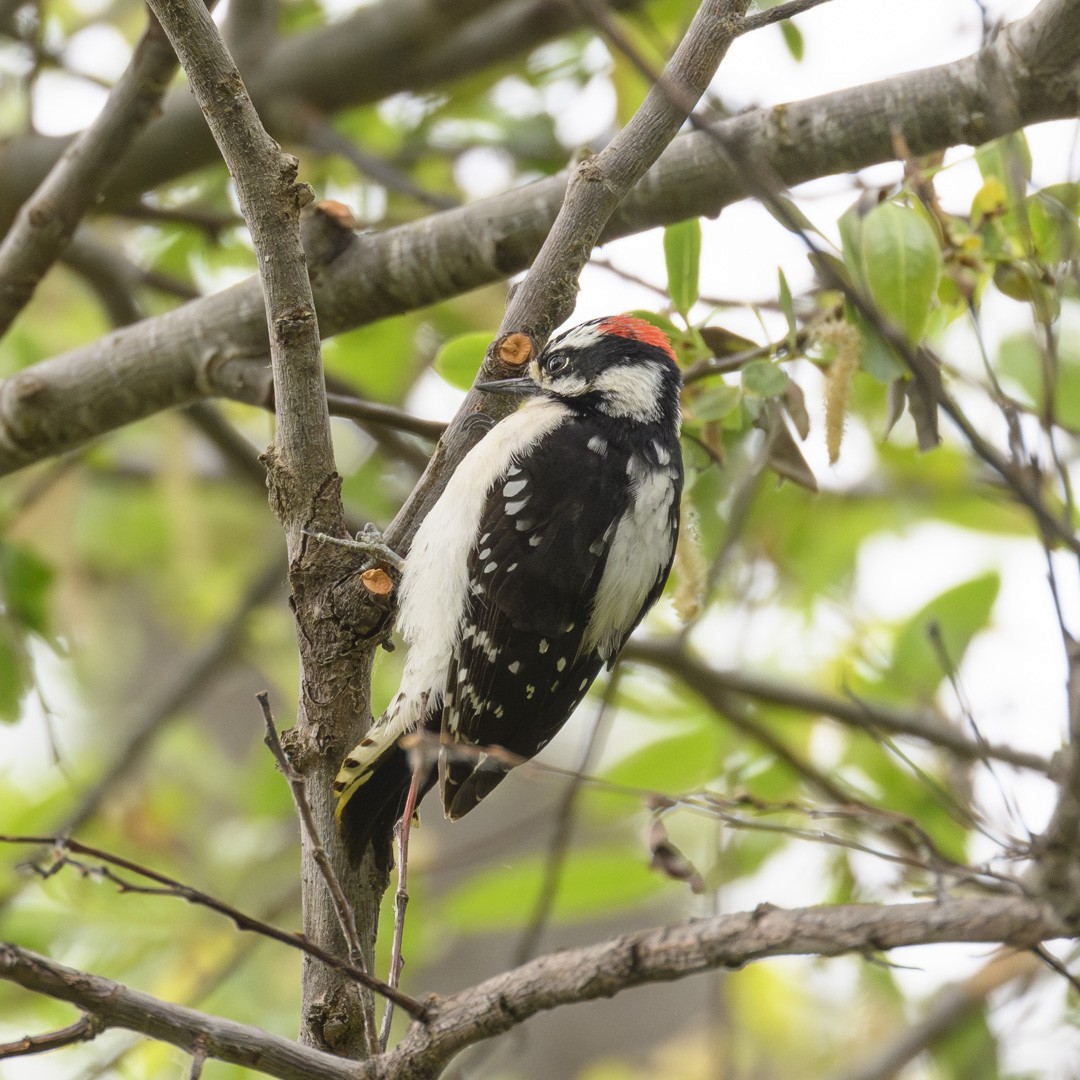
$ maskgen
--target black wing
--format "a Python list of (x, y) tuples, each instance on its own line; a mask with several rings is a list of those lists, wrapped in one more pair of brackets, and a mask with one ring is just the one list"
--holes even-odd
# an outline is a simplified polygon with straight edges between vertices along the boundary
[[(470, 592), (461, 642), (451, 667), (442, 716), (444, 747), (439, 767), (447, 816), (459, 818), (489, 793), (519, 759), (531, 758), (555, 735), (584, 695), (602, 665), (599, 656), (578, 654), (614, 530), (627, 506), (627, 455), (605, 440), (596, 439), (590, 425), (571, 421), (554, 430), (524, 459), (514, 464), (491, 488), (469, 563)], [(501, 746), (508, 755), (484, 755), (470, 747)]]

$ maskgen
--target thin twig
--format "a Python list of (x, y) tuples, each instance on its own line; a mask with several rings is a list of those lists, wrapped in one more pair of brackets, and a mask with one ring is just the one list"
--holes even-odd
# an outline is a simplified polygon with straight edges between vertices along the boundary
[(779, 4), (765, 11), (745, 16), (738, 32), (743, 34), (755, 31), (772, 24), (789, 19), (829, 1), (830, 0), (788, 0), (788, 2)]
[(857, 727), (872, 733), (878, 730), (894, 735), (907, 735), (944, 748), (969, 760), (990, 757), (1019, 767), (1046, 774), (1051, 771), (1051, 762), (1039, 755), (1005, 746), (977, 742), (933, 713), (904, 709), (860, 698), (847, 698), (740, 671), (713, 668), (676, 643), (634, 638), (624, 648), (623, 656), (666, 669), (708, 700), (715, 691), (729, 691), (805, 713), (827, 716), (841, 723)]
[(85, 1013), (81, 1018), (65, 1028), (39, 1035), (27, 1035), (20, 1039), (0, 1044), (0, 1059), (29, 1055), (47, 1052), (81, 1042), (94, 1040), (103, 1028), (92, 1013)]
[[(305, 779), (296, 771), (283, 749), (276, 729), (266, 690), (255, 695), (262, 709), (266, 731), (265, 741), (289, 785), (298, 814), (308, 839), (312, 858), (318, 867), (330, 892), (351, 963), (357, 969), (366, 972), (367, 966), (360, 943), (354, 911), (339, 882), (321, 838), (306, 792)], [(369, 1053), (374, 1056), (381, 1052), (378, 1036), (373, 1002), (370, 994), (360, 994)]]
[[(302, 935), (288, 932), (247, 914), (221, 900), (152, 869), (128, 859), (66, 837), (55, 835), (22, 835), (0, 834), (0, 844), (51, 847), (56, 854), (56, 862), (50, 867), (42, 868), (31, 865), (40, 875), (48, 877), (68, 864), (84, 872), (97, 873), (125, 891), (150, 895), (172, 896), (209, 909), (232, 921), (240, 930), (253, 932), (299, 950), (342, 972), (358, 983), (383, 996), (391, 996), (411, 1016), (422, 1021), (427, 1015), (427, 1008), (404, 993), (393, 990), (382, 981), (313, 943)], [(69, 853), (95, 859), (155, 882), (156, 888), (138, 885), (107, 871), (105, 867), (89, 868), (70, 859)]]
[(101, 112), (90, 125), (68, 148), (32, 197), (23, 206), (0, 246), (0, 337), (5, 332), (67, 244), (79, 221), (94, 205), (122, 164), (125, 150), (155, 114), (177, 66), (176, 59), (154, 15), (133, 54), (130, 63), (113, 88)]
[(446, 429), (447, 423), (417, 417), (393, 406), (367, 401), (340, 393), (327, 392), (327, 401), (331, 414), (360, 421), (374, 423), (431, 439), (438, 439)]
[[(392, 986), (397, 988), (404, 963), (402, 952), (404, 929), (409, 896), (407, 884), (409, 841), (422, 778), (433, 768), (435, 763), (430, 754), (430, 748), (420, 739), (408, 745), (407, 753), (410, 770), (410, 781), (403, 813), (397, 827), (399, 848), (398, 881), (395, 893), (395, 915), (388, 980)], [(388, 1043), (393, 1017), (393, 1001), (387, 1001), (379, 1034), (380, 1045), (384, 1051)]]
[(208, 1055), (205, 1039), (197, 1039), (195, 1047), (192, 1054), (192, 1060), (189, 1075), (189, 1080), (201, 1080), (204, 1065)]

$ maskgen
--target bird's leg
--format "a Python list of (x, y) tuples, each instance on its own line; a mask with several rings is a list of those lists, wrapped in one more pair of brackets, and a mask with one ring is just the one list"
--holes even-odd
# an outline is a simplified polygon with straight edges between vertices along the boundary
[[(408, 846), (413, 820), (415, 816), (421, 778), (431, 767), (427, 750), (419, 740), (423, 739), (423, 734), (412, 737), (418, 741), (408, 748), (408, 757), (411, 773), (411, 778), (403, 812), (397, 826), (397, 833), (399, 853), (398, 864), (398, 881), (395, 897), (395, 920), (388, 982), (392, 987), (397, 988), (404, 962), (402, 956), (402, 945), (406, 911), (409, 899), (407, 890)], [(393, 1014), (393, 1000), (387, 1000), (379, 1036), (382, 1048), (386, 1050)]]
[(380, 531), (374, 524), (368, 523), (362, 531), (356, 535), (355, 540), (331, 536), (325, 533), (302, 530), (304, 534), (319, 542), (328, 543), (358, 551), (366, 556), (371, 564), (381, 561), (400, 573), (405, 561), (382, 540)]
[[(407, 879), (408, 846), (419, 786), (419, 771), (414, 767), (403, 814), (397, 828), (399, 854), (398, 865), (398, 881), (395, 897), (395, 920), (388, 982), (390, 986), (397, 988), (404, 962), (402, 956), (402, 944), (406, 911), (408, 902)], [(380, 1043), (385, 1052), (393, 1016), (393, 1002), (388, 999), (380, 1031)]]

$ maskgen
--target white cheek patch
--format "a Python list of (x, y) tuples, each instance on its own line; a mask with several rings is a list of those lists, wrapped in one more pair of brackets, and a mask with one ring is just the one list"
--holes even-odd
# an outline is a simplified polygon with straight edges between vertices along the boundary
[(663, 389), (662, 373), (654, 363), (619, 365), (607, 369), (600, 373), (594, 381), (592, 388), (601, 392), (601, 408), (610, 415), (625, 417), (641, 422), (655, 422), (661, 420), (661, 397)]

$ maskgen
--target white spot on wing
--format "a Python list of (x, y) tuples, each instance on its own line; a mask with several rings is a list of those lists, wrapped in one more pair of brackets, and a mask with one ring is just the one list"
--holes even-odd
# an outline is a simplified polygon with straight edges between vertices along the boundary
[(601, 391), (601, 408), (610, 415), (624, 417), (640, 422), (656, 422), (662, 418), (661, 397), (664, 384), (660, 364), (667, 361), (649, 362), (642, 364), (617, 364), (600, 373), (593, 381), (592, 389)]
[(518, 479), (506, 483), (503, 488), (503, 495), (509, 499), (521, 492), (527, 485), (527, 479)]
[(529, 500), (528, 495), (525, 498), (518, 500), (507, 502), (505, 505), (505, 510), (508, 515), (513, 515), (517, 513), (526, 505)]
[(521, 661), (514, 661), (508, 665), (508, 669), (510, 673), (515, 674), (519, 673), (521, 666)]

